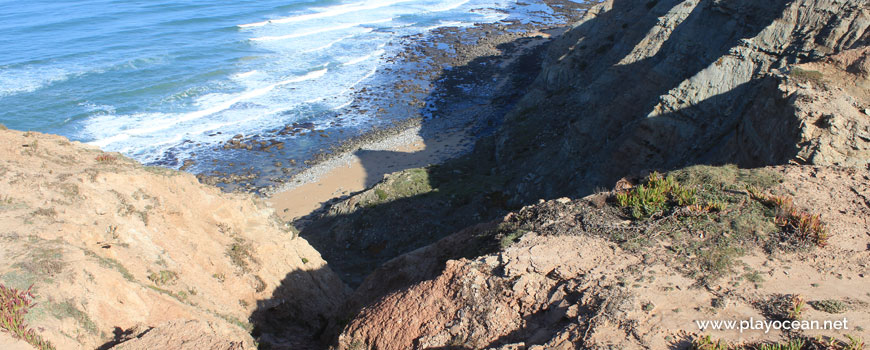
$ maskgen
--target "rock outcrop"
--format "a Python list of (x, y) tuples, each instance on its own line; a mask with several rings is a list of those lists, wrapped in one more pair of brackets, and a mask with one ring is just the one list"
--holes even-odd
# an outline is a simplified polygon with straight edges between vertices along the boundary
[(193, 350), (207, 349), (216, 350), (251, 350), (256, 349), (248, 342), (243, 340), (250, 336), (239, 328), (224, 324), (217, 324), (193, 320), (181, 321), (175, 320), (137, 332), (112, 349), (117, 350), (145, 350), (160, 349)]
[[(870, 178), (870, 65), (870, 3), (862, 0), (607, 0), (590, 10), (585, 18), (550, 45), (541, 75), (496, 133), (495, 152), (500, 172), (508, 179), (512, 204), (526, 204), (539, 198), (578, 197), (620, 181), (623, 189), (633, 186), (625, 176), (702, 164), (737, 164), (744, 168), (771, 167), (728, 174), (735, 179), (757, 171), (777, 173), (766, 180), (777, 195), (794, 196), (794, 204), (820, 214), (833, 236), (818, 249), (787, 247), (770, 219), (750, 221), (736, 210), (762, 211), (748, 194), (746, 183), (718, 187), (727, 193), (708, 203), (704, 220), (685, 213), (655, 219), (643, 233), (632, 233), (636, 224), (623, 213), (613, 213), (615, 193), (607, 191), (578, 200), (563, 198), (528, 206), (500, 221), (469, 228), (384, 264), (362, 283), (343, 310), (357, 314), (338, 335), (337, 349), (644, 349), (687, 348), (700, 331), (696, 319), (782, 319), (782, 301), (811, 300), (804, 319), (848, 318), (851, 322), (868, 322), (868, 295), (860, 290), (870, 272), (870, 232), (866, 230), (870, 206), (867, 182)], [(863, 327), (843, 332), (715, 332), (715, 336), (733, 343), (782, 340), (798, 336), (870, 336)], [(485, 237), (503, 240), (520, 235), (518, 243), (507, 242), (499, 249), (480, 249)], [(506, 225), (518, 231), (506, 235), (494, 234)], [(706, 174), (704, 186), (721, 176)], [(479, 256), (468, 255), (465, 248), (478, 249)], [(736, 220), (718, 227), (731, 214)]]
[(176, 325), (188, 325), (181, 320), (196, 320), (210, 324), (209, 329), (236, 329), (213, 334), (233, 334), (232, 348), (247, 349), (254, 345), (249, 333), (251, 326), (260, 326), (263, 320), (248, 317), (269, 314), (270, 310), (294, 310), (307, 315), (295, 323), (315, 333), (346, 296), (347, 289), (316, 251), (290, 227), (275, 218), (273, 211), (253, 196), (222, 193), (219, 189), (202, 185), (192, 175), (155, 167), (144, 167), (120, 155), (109, 153), (56, 136), (0, 129), (0, 262), (0, 283), (23, 290), (33, 285), (37, 303), (27, 323), (60, 349), (90, 349), (115, 342), (132, 328), (154, 327), (173, 320)]
[[(630, 231), (632, 226), (602, 206), (602, 193), (577, 200), (564, 198), (529, 206), (506, 217), (499, 225), (510, 225), (527, 230), (518, 241), (501, 250), (475, 258), (448, 260), (441, 272), (395, 291), (396, 280), (419, 277), (410, 272), (415, 264), (427, 269), (439, 257), (436, 245), (396, 259), (374, 274), (389, 283), (378, 284), (373, 280), (356, 291), (355, 297), (377, 295), (379, 291), (391, 291), (371, 302), (342, 330), (336, 349), (687, 349), (696, 334), (710, 334), (734, 344), (745, 342), (770, 342), (799, 336), (814, 336), (870, 338), (869, 330), (854, 327), (870, 322), (870, 298), (863, 287), (870, 277), (870, 236), (865, 221), (870, 215), (870, 174), (854, 170), (803, 166), (788, 166), (756, 170), (736, 176), (768, 171), (782, 181), (770, 189), (775, 193), (795, 193), (794, 202), (802, 208), (815, 208), (828, 221), (832, 237), (827, 247), (809, 251), (768, 253), (744, 241), (737, 244), (748, 251), (734, 263), (732, 272), (716, 281), (702, 286), (691, 275), (696, 268), (680, 256), (680, 245), (654, 236), (642, 238), (654, 241), (642, 250), (630, 249), (620, 234)], [(810, 304), (802, 312), (801, 320), (847, 320), (853, 325), (847, 330), (813, 330), (804, 332), (700, 330), (695, 320), (777, 320), (772, 304), (781, 297), (799, 295)], [(442, 242), (465, 243), (474, 230), (467, 230), (447, 238)], [(681, 239), (695, 244), (706, 239), (720, 240), (711, 232)], [(670, 228), (671, 232), (658, 232), (662, 237), (686, 228)], [(388, 277), (390, 269), (398, 269), (400, 277)], [(722, 238), (741, 234), (724, 232)], [(446, 244), (437, 248), (450, 251)]]
[[(596, 186), (608, 187), (624, 175), (646, 169), (671, 169), (689, 164), (737, 163), (743, 166), (758, 166), (792, 161), (811, 164), (840, 164), (864, 168), (868, 165), (865, 110), (870, 102), (851, 86), (866, 84), (867, 74), (862, 71), (862, 57), (863, 50), (833, 58), (835, 54), (859, 49), (870, 42), (870, 4), (861, 0), (785, 0), (765, 1), (743, 0), (608, 0), (591, 10), (584, 19), (551, 45), (542, 71), (531, 90), (508, 116), (499, 133), (497, 153), (502, 169), (515, 177), (516, 201), (589, 193)], [(831, 100), (811, 103), (836, 105), (833, 118), (802, 113), (810, 97)], [(821, 79), (807, 84), (797, 71), (806, 62), (819, 62)], [(820, 118), (834, 122), (831, 128), (811, 126)]]

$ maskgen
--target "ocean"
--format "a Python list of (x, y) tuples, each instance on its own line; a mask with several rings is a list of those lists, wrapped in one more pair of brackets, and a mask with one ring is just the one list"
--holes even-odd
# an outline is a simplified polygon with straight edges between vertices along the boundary
[[(366, 85), (385, 61), (402, 49), (394, 44), (399, 37), (428, 33), (435, 28), (497, 22), (512, 17), (527, 20), (551, 10), (545, 5), (526, 0), (523, 13), (503, 11), (515, 7), (516, 1), (488, 0), (381, 0), (377, 1), (295, 0), (158, 0), (22, 1), (0, 0), (0, 122), (10, 128), (58, 134), (126, 155), (147, 164), (179, 167), (182, 160), (215, 150), (218, 143), (235, 134), (249, 135), (297, 122), (318, 125), (332, 119), (351, 103), (353, 92)], [(370, 122), (366, 114), (345, 118), (341, 126), (363, 128)], [(293, 147), (316, 149), (319, 141), (306, 141)], [(208, 170), (206, 164), (197, 171)]]

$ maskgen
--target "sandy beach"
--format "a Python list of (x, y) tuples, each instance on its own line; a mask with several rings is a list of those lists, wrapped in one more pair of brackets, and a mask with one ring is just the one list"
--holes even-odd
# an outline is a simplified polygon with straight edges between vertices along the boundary
[(420, 127), (413, 127), (395, 135), (364, 146), (355, 152), (351, 152), (317, 165), (296, 176), (293, 183), (270, 196), (267, 200), (283, 220), (294, 221), (313, 212), (332, 200), (346, 197), (356, 192), (361, 191), (382, 180), (383, 175), (402, 170), (436, 164), (469, 151), (473, 145), (473, 137), (464, 129), (447, 131), (438, 137), (425, 138), (419, 135)]
[[(566, 27), (558, 25), (530, 30), (520, 34), (510, 32), (507, 28), (514, 26), (528, 28), (523, 25), (515, 24), (509, 26), (487, 25), (464, 30), (445, 28), (441, 37), (409, 43), (405, 60), (413, 62), (426, 53), (431, 54), (439, 42), (450, 42), (465, 35), (476, 39), (476, 44), (457, 46), (460, 51), (455, 55), (434, 56), (437, 64), (413, 73), (419, 76), (433, 75), (423, 80), (434, 80), (441, 64), (458, 67), (439, 77), (431, 96), (441, 96), (432, 99), (438, 118), (421, 118), (414, 122), (396, 125), (393, 129), (367, 133), (357, 139), (344, 142), (330, 154), (316, 156), (311, 166), (294, 175), (289, 181), (260, 191), (283, 220), (304, 225), (299, 219), (309, 216), (331, 203), (346, 198), (371, 186), (382, 180), (384, 175), (403, 170), (441, 163), (470, 151), (475, 141), (493, 125), (497, 125), (499, 118), (513, 102), (510, 94), (522, 88), (516, 85), (520, 81), (531, 81), (538, 71), (528, 66), (529, 57), (537, 57), (547, 42), (564, 31)], [(359, 101), (378, 100), (378, 91), (395, 93), (402, 88), (401, 84), (392, 89), (385, 87), (372, 89), (357, 96)], [(414, 105), (415, 98), (392, 98), (405, 101)]]

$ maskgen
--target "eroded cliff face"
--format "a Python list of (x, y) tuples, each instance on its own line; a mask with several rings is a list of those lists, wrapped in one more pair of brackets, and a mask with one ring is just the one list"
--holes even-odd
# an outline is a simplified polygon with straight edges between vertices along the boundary
[[(870, 4), (861, 0), (783, 0), (765, 1), (743, 0), (725, 1), (703, 0), (609, 0), (592, 9), (584, 19), (551, 45), (543, 70), (532, 90), (509, 115), (499, 133), (497, 156), (504, 171), (516, 175), (517, 200), (587, 193), (596, 186), (610, 187), (617, 178), (646, 169), (668, 169), (691, 164), (736, 163), (747, 167), (794, 161), (818, 165), (837, 164), (866, 168), (868, 143), (865, 110), (870, 104), (865, 95), (848, 86), (866, 84), (865, 58), (842, 65), (832, 55), (864, 46), (870, 41)], [(823, 116), (803, 113), (809, 103), (835, 105), (834, 117), (823, 117), (839, 125), (831, 129), (808, 127)], [(803, 68), (819, 72), (823, 77), (810, 82), (794, 70), (803, 62), (820, 62), (828, 68)], [(840, 155), (825, 144), (843, 144), (854, 149), (849, 156)], [(820, 98), (830, 102), (807, 101)], [(867, 51), (855, 54), (863, 58)]]
[[(436, 243), (391, 260), (372, 273), (351, 296), (343, 311), (354, 315), (349, 323), (334, 326), (338, 349), (688, 349), (702, 332), (694, 321), (709, 319), (784, 319), (783, 305), (805, 298), (811, 302), (802, 318), (822, 320), (834, 317), (870, 323), (868, 294), (854, 291), (867, 283), (870, 263), (867, 218), (870, 213), (870, 89), (870, 3), (863, 0), (608, 0), (591, 10), (585, 18), (550, 46), (542, 74), (498, 131), (495, 150), (501, 171), (509, 180), (513, 202), (526, 205), (538, 199), (591, 194), (593, 188), (616, 188), (579, 199), (561, 198), (526, 206), (500, 220), (464, 229)], [(656, 169), (699, 174), (685, 185), (717, 193), (694, 209), (657, 216), (646, 221), (632, 219), (615, 199), (636, 185), (630, 177)], [(823, 218), (831, 237), (817, 246), (792, 246), (772, 218), (757, 215), (771, 210), (748, 194), (752, 177), (765, 178), (765, 191)], [(844, 339), (846, 332), (739, 333), (710, 332), (734, 345), (826, 336)], [(850, 334), (867, 340), (870, 335), (865, 328), (852, 329)], [(704, 165), (735, 163), (746, 169)]]
[[(225, 194), (218, 189), (199, 184), (192, 175), (155, 167), (144, 167), (132, 160), (57, 136), (0, 129), (0, 284), (24, 290), (33, 285), (37, 306), (31, 312), (27, 323), (60, 349), (92, 349), (169, 322), (164, 328), (178, 328), (179, 345), (191, 339), (189, 346), (208, 344), (208, 348), (252, 349), (251, 326), (262, 326), (264, 315), (278, 316), (289, 310), (306, 315), (286, 324), (316, 332), (347, 293), (346, 287), (328, 267), (318, 253), (290, 227), (276, 219), (272, 210), (250, 195)], [(141, 339), (137, 345), (127, 348), (143, 348)], [(183, 320), (199, 320), (195, 325)]]
[[(865, 222), (870, 215), (870, 173), (853, 169), (793, 165), (743, 170), (732, 167), (701, 166), (680, 170), (697, 178), (694, 183), (713, 183), (712, 189), (721, 190), (720, 182), (738, 181), (726, 187), (736, 196), (722, 213), (668, 215), (647, 221), (630, 221), (607, 200), (613, 193), (604, 192), (574, 200), (565, 198), (530, 205), (495, 222), (463, 230), (437, 243), (393, 260), (377, 271), (351, 297), (352, 302), (367, 298), (370, 302), (343, 328), (335, 349), (533, 349), (694, 349), (690, 344), (705, 334), (734, 345), (780, 342), (797, 337), (843, 339), (847, 336), (870, 339), (870, 330), (856, 326), (870, 322), (870, 297), (865, 290), (870, 270), (870, 233)], [(822, 215), (832, 236), (825, 247), (793, 250), (760, 246), (757, 241), (777, 231), (766, 231), (764, 219), (741, 229), (739, 224), (722, 231), (701, 223), (705, 220), (726, 221), (730, 211), (738, 219), (751, 216), (751, 199), (735, 189), (748, 185), (742, 181), (753, 177), (771, 179), (769, 191), (779, 195), (794, 194), (794, 204)], [(808, 303), (801, 313), (801, 320), (847, 320), (853, 325), (847, 330), (770, 331), (700, 330), (696, 320), (781, 320), (785, 309), (779, 301), (797, 295)], [(440, 260), (472, 245), (482, 237), (507, 226), (516, 236), (502, 237), (503, 248), (475, 257)], [(714, 279), (697, 279), (712, 268), (724, 270)], [(640, 226), (651, 225), (640, 234), (631, 233)], [(816, 344), (801, 349), (833, 348)], [(691, 245), (707, 247), (689, 253)], [(678, 217), (676, 224), (661, 224)]]

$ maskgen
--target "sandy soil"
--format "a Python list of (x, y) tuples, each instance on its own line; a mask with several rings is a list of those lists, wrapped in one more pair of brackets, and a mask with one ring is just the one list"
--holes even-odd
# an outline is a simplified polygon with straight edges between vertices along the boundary
[[(59, 349), (94, 349), (112, 340), (116, 330), (125, 331), (139, 326), (150, 327), (177, 319), (200, 320), (223, 327), (232, 339), (254, 344), (247, 330), (260, 320), (248, 322), (250, 316), (280, 305), (297, 305), (294, 298), (309, 308), (330, 299), (336, 305), (343, 300), (344, 286), (315, 249), (276, 218), (263, 202), (249, 194), (229, 194), (199, 183), (193, 175), (161, 168), (143, 166), (116, 153), (105, 153), (92, 146), (71, 142), (60, 136), (0, 129), (0, 284), (20, 290), (33, 286), (35, 306), (28, 315), (28, 325)], [(0, 350), (10, 347), (0, 338)], [(319, 311), (307, 310), (306, 315), (317, 315)]]
[(424, 138), (418, 135), (419, 128), (412, 128), (395, 136), (364, 147), (358, 150), (311, 169), (309, 179), (296, 186), (274, 194), (267, 200), (283, 220), (291, 221), (309, 214), (336, 198), (343, 198), (365, 189), (382, 180), (384, 175), (398, 171), (439, 163), (468, 151), (473, 145), (473, 139), (466, 130), (451, 131), (438, 138)]
[(0, 348), (7, 350), (29, 350), (34, 349), (30, 345), (23, 341), (13, 338), (9, 333), (0, 332)]

